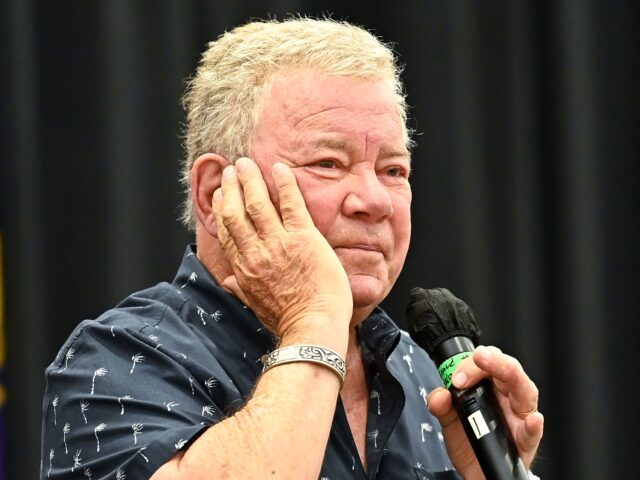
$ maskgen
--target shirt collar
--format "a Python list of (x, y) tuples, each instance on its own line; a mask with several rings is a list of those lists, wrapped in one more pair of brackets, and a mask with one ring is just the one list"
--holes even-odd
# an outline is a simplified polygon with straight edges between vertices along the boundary
[(383, 364), (399, 342), (401, 333), (399, 328), (387, 314), (380, 307), (376, 307), (372, 314), (359, 325), (359, 334), (361, 342), (366, 345), (368, 351), (372, 353), (378, 364)]
[(173, 285), (179, 289), (188, 291), (195, 290), (208, 290), (221, 288), (217, 284), (213, 276), (201, 262), (196, 253), (196, 244), (189, 244), (186, 248), (181, 264), (173, 281)]
[(212, 317), (219, 314), (226, 318), (234, 318), (231, 322), (226, 321), (219, 323), (221, 328), (230, 329), (234, 331), (248, 342), (252, 342), (267, 347), (272, 347), (276, 342), (273, 336), (258, 319), (255, 315), (242, 301), (219, 286), (213, 276), (196, 255), (196, 244), (189, 244), (186, 249), (182, 262), (174, 279), (172, 285), (181, 296), (196, 308), (199, 314), (207, 315), (217, 322), (220, 319)]

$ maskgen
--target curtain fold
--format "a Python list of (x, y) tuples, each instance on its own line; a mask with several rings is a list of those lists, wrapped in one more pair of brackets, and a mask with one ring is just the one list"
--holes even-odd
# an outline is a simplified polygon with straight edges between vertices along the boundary
[(40, 421), (44, 370), (75, 325), (85, 318), (94, 318), (130, 292), (171, 278), (190, 236), (177, 221), (182, 194), (178, 183), (183, 115), (179, 99), (205, 45), (226, 30), (251, 19), (297, 12), (320, 16), (326, 12), (372, 29), (400, 53), (418, 147), (413, 153), (413, 238), (407, 265), (384, 307), (402, 324), (410, 287), (446, 286), (472, 306), (485, 333), (482, 338), (520, 359), (540, 388), (547, 429), (536, 470), (543, 479), (634, 478), (637, 446), (631, 425), (635, 410), (634, 345), (639, 333), (635, 315), (640, 309), (637, 290), (640, 174), (640, 93), (640, 3), (629, 1), (440, 1), (383, 3), (323, 1), (218, 2), (192, 1), (93, 2), (10, 0), (0, 5), (1, 73), (0, 228), (4, 242), (8, 465), (10, 478), (37, 478), (40, 459)]

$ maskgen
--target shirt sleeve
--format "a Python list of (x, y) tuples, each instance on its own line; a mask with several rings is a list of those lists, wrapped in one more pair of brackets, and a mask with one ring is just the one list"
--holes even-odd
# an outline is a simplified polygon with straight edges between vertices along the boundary
[(122, 480), (126, 478), (148, 478), (178, 451), (184, 448), (208, 427), (224, 419), (224, 401), (214, 391), (224, 380), (224, 372), (217, 378), (215, 365), (211, 365), (210, 375), (193, 374), (186, 356), (166, 348), (148, 331), (117, 327), (98, 322), (84, 322), (64, 346), (56, 360), (46, 371), (46, 389), (43, 408), (42, 460), (41, 475), (42, 479), (103, 478)]

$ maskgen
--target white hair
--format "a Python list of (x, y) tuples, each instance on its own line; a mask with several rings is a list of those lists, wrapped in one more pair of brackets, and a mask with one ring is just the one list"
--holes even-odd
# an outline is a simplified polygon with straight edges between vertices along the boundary
[[(196, 218), (190, 192), (191, 172), (194, 161), (204, 153), (217, 153), (232, 162), (248, 153), (250, 140), (261, 113), (262, 106), (275, 75), (284, 69), (299, 68), (310, 68), (329, 75), (377, 79), (387, 82), (395, 92), (400, 114), (405, 124), (407, 119), (405, 96), (400, 77), (401, 69), (391, 48), (363, 28), (329, 19), (291, 18), (280, 22), (275, 20), (253, 22), (236, 28), (221, 35), (216, 41), (210, 42), (202, 57), (194, 77), (190, 80), (183, 100), (187, 115), (185, 138), (186, 155), (183, 164), (181, 179), (187, 195), (184, 205), (182, 219), (187, 227), (194, 230)], [(405, 127), (404, 132), (407, 148), (411, 145), (410, 133)]]

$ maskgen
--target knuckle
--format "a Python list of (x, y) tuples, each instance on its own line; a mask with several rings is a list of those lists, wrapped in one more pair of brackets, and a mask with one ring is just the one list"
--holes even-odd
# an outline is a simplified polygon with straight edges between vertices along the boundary
[(512, 357), (509, 356), (507, 362), (509, 366), (509, 368), (513, 370), (514, 372), (518, 372), (523, 371), (522, 367), (520, 363), (516, 358)]
[(245, 206), (247, 213), (251, 216), (257, 216), (262, 213), (266, 207), (266, 200), (261, 198), (246, 200)]
[(221, 220), (216, 221), (217, 229), (217, 236), (220, 242), (224, 243), (228, 238), (229, 237), (229, 233)]
[(290, 218), (294, 216), (298, 213), (298, 210), (292, 202), (285, 201), (280, 203), (280, 211), (283, 216), (286, 217)]
[(488, 346), (487, 348), (492, 351), (493, 354), (496, 355), (502, 355), (503, 353), (501, 349), (495, 346)]
[(282, 216), (291, 219), (295, 219), (299, 224), (301, 223), (308, 224), (308, 220), (311, 219), (304, 203), (299, 202), (295, 199), (283, 199), (281, 198), (280, 206), (279, 206)]
[(235, 247), (235, 244), (232, 237), (225, 230), (223, 234), (219, 238), (221, 242), (223, 249), (228, 252), (234, 247)]
[(221, 210), (221, 217), (223, 222), (225, 226), (235, 225), (238, 221), (238, 217), (237, 212), (233, 206), (226, 203)]
[(298, 205), (294, 198), (288, 197), (282, 198), (282, 195), (280, 198), (280, 206), (281, 210), (289, 212), (297, 211)]
[(504, 365), (504, 374), (506, 378), (513, 381), (517, 380), (520, 375), (522, 368), (519, 363), (516, 359), (512, 357), (508, 357)]
[(536, 404), (538, 403), (539, 399), (539, 390), (537, 386), (532, 382), (531, 392)]

